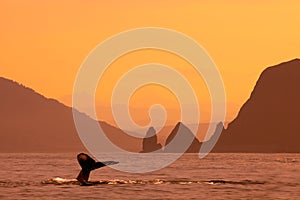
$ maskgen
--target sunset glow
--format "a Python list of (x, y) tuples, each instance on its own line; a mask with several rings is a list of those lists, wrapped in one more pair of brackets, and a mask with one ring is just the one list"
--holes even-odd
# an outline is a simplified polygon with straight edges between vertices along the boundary
[[(1, 30), (0, 34), (1, 54), (0, 64), (1, 72), (0, 76), (12, 79), (34, 89), (47, 97), (58, 99), (67, 105), (71, 105), (71, 98), (74, 82), (78, 69), (85, 58), (94, 47), (109, 37), (122, 31), (135, 28), (152, 26), (173, 29), (183, 33), (193, 38), (204, 47), (215, 62), (223, 78), (227, 95), (228, 109), (227, 121), (231, 121), (236, 115), (240, 107), (248, 98), (261, 72), (268, 66), (298, 57), (300, 44), (299, 36), (300, 30), (297, 26), (300, 20), (299, 9), (300, 3), (296, 1), (253, 1), (249, 2), (229, 1), (170, 1), (79, 1), (0, 1), (0, 18)], [(204, 108), (201, 120), (208, 121), (210, 116), (210, 103), (209, 94), (201, 77), (196, 76), (191, 66), (182, 59), (167, 52), (150, 50), (145, 50), (130, 53), (117, 59), (110, 67), (105, 76), (100, 80), (96, 101), (98, 116), (100, 120), (112, 121), (110, 111), (103, 112), (103, 107), (109, 107), (109, 98), (113, 87), (118, 78), (129, 69), (142, 64), (151, 62), (162, 63), (172, 67), (187, 77), (197, 92), (197, 96), (200, 102), (200, 107)], [(165, 105), (171, 117), (167, 122), (173, 124), (178, 120), (177, 102), (169, 92), (157, 87), (149, 86), (142, 89), (132, 97), (131, 103), (136, 112), (132, 112), (133, 117), (138, 123), (145, 124), (148, 118), (147, 109), (152, 103), (160, 103)]]

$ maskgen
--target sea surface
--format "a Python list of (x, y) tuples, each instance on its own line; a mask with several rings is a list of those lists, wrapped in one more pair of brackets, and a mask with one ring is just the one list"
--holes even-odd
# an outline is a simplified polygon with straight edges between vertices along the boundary
[(79, 166), (76, 159), (76, 153), (58, 154), (41, 153), (35, 154), (0, 153), (1, 162), (0, 167), (0, 199), (300, 199), (300, 154), (210, 154), (203, 159), (199, 159), (196, 154), (186, 154), (177, 161), (166, 168), (154, 172), (143, 174), (132, 174), (117, 171), (108, 167), (102, 168), (91, 172), (90, 180), (93, 184), (90, 186), (81, 186), (75, 179), (80, 170)]

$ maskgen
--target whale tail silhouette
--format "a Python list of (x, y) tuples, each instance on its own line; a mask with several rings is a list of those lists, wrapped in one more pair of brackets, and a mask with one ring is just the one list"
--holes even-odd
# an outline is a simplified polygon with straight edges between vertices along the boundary
[(88, 182), (89, 176), (91, 171), (105, 166), (110, 165), (118, 164), (118, 162), (113, 161), (97, 162), (85, 153), (81, 153), (77, 155), (77, 159), (82, 169), (81, 170), (76, 179), (82, 184), (84, 185), (88, 184)]

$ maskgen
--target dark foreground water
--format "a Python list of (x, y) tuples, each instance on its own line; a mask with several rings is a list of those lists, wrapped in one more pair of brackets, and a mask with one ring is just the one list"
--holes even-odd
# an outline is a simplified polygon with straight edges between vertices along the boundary
[(180, 159), (167, 168), (155, 172), (144, 174), (132, 174), (119, 172), (107, 167), (92, 171), (90, 179), (94, 185), (90, 186), (80, 186), (76, 180), (74, 179), (79, 172), (80, 168), (76, 160), (76, 153), (72, 154), (0, 154), (1, 163), (0, 168), (0, 199), (300, 199), (300, 154), (210, 154), (205, 158), (200, 160), (194, 154), (185, 155)]

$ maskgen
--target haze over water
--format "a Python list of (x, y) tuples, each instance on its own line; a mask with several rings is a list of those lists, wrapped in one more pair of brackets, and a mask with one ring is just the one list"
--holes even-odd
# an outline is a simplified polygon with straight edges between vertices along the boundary
[[(107, 167), (93, 171), (90, 178), (94, 185), (86, 187), (80, 186), (75, 179), (80, 169), (76, 159), (76, 153), (58, 154), (31, 154), (15, 153), (7, 154), (1, 153), (0, 158), (3, 162), (0, 166), (0, 191), (0, 199), (297, 199), (300, 195), (300, 154), (209, 154), (206, 158), (199, 160), (196, 154), (186, 154), (182, 158), (166, 168), (155, 172), (144, 174), (131, 174), (119, 172)], [(162, 160), (165, 155), (162, 154)]]

